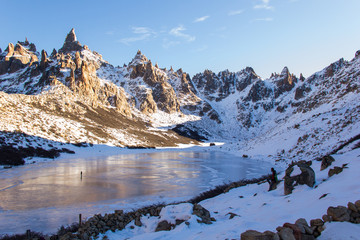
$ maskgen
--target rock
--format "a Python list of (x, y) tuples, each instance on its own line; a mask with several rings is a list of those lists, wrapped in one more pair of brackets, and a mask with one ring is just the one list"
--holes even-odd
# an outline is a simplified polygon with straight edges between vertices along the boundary
[(285, 240), (296, 240), (293, 233), (293, 230), (289, 228), (282, 228), (279, 232), (280, 239)]
[(359, 200), (355, 202), (355, 205), (358, 211), (360, 212), (360, 200)]
[(247, 101), (251, 101), (255, 103), (255, 102), (268, 98), (273, 95), (273, 89), (268, 86), (265, 82), (261, 80), (257, 80), (253, 86), (251, 88), (247, 96), (244, 100)]
[(140, 217), (137, 217), (135, 220), (135, 225), (141, 227), (142, 226), (142, 222), (140, 221)]
[(328, 155), (327, 155), (321, 158), (321, 167), (320, 169), (321, 171), (325, 169), (331, 165), (335, 160), (332, 156)]
[(295, 97), (294, 95), (295, 100), (298, 100), (304, 97), (305, 97), (305, 93), (307, 93), (311, 91), (311, 88), (305, 85), (300, 85), (302, 86), (297, 87), (295, 91)]
[(82, 64), (82, 61), (80, 56), (80, 52), (78, 50), (75, 54), (75, 59), (74, 61), (76, 65), (76, 69), (80, 69)]
[(329, 207), (327, 211), (327, 215), (331, 217), (333, 221), (340, 221), (338, 222), (350, 221), (350, 210), (343, 206), (339, 206), (337, 207)]
[(48, 64), (47, 54), (45, 50), (42, 50), (41, 53), (41, 57), (40, 66), (38, 66), (42, 69), (44, 69), (48, 66), (47, 62)]
[(116, 213), (114, 214), (121, 215), (125, 212), (122, 210), (115, 210), (114, 212)]
[(347, 204), (349, 210), (353, 211), (354, 212), (358, 212), (358, 210), (355, 204), (350, 202), (348, 202), (348, 206)]
[[(313, 169), (305, 162), (299, 162), (291, 164), (286, 170), (286, 173), (284, 179), (284, 194), (287, 195), (292, 193), (292, 191), (296, 185), (303, 185), (305, 184), (309, 186), (309, 187), (313, 187), (315, 183), (315, 173)], [(292, 175), (293, 170), (294, 172), (294, 167), (296, 167), (300, 168), (301, 172), (300, 174), (296, 175)]]
[(211, 219), (210, 212), (206, 209), (202, 207), (202, 206), (198, 204), (194, 204), (193, 211), (192, 215), (193, 214), (201, 218), (201, 221), (199, 221), (200, 223), (211, 224), (212, 224)]
[(277, 86), (278, 89), (275, 90), (275, 98), (276, 98), (285, 92), (292, 90), (294, 88), (295, 84), (297, 81), (296, 77), (292, 74), (291, 75), (287, 67), (284, 67), (279, 77), (274, 81)]
[(174, 226), (165, 220), (164, 220), (160, 222), (159, 222), (155, 230), (155, 232), (162, 231), (170, 231), (172, 228)]
[(344, 168), (340, 167), (335, 166), (334, 168), (330, 169), (329, 168), (328, 175), (330, 177), (334, 176), (333, 175), (341, 173), (343, 170), (343, 169)]
[(316, 226), (323, 226), (324, 224), (323, 220), (321, 219), (313, 219), (311, 220), (310, 221), (310, 225), (311, 227)]
[(322, 216), (322, 220), (325, 222), (331, 222), (332, 219), (329, 215), (325, 214)]
[(282, 226), (285, 228), (288, 228), (292, 230), (293, 231), (293, 235), (295, 238), (296, 239), (301, 239), (302, 234), (306, 232), (305, 231), (304, 229), (299, 227), (297, 224), (286, 223)]
[(242, 233), (240, 239), (243, 240), (272, 240), (279, 239), (279, 236), (275, 233), (268, 231), (267, 231), (263, 233), (253, 230), (247, 230), (247, 231)]
[(7, 48), (8, 49), (4, 50), (8, 52), (6, 56), (5, 57), (5, 61), (9, 61), (10, 59), (10, 57), (12, 57), (14, 53), (14, 45), (11, 43), (9, 43)]
[(304, 234), (308, 234), (312, 235), (313, 234), (313, 230), (310, 227), (307, 222), (304, 218), (302, 218), (298, 219), (295, 223), (300, 228), (302, 233)]

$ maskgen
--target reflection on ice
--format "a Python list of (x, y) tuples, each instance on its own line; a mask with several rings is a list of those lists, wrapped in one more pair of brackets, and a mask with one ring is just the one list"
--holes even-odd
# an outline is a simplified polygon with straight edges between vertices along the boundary
[(77, 219), (77, 215), (81, 213), (85, 216), (112, 211), (116, 209), (134, 207), (155, 202), (170, 202), (188, 199), (202, 192), (225, 182), (236, 181), (240, 179), (257, 177), (269, 172), (271, 165), (251, 159), (245, 159), (218, 152), (169, 152), (164, 151), (160, 152), (118, 155), (105, 158), (81, 159), (65, 160), (41, 163), (0, 171), (0, 233), (14, 233), (23, 232), (29, 228), (35, 231), (55, 232), (60, 225), (73, 223)]

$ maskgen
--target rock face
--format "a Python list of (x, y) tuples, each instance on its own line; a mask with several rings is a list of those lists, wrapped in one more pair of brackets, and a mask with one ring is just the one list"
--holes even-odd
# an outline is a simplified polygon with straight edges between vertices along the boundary
[[(134, 92), (140, 102), (139, 103), (141, 111), (145, 113), (153, 113), (158, 109), (167, 113), (172, 113), (180, 111), (180, 105), (175, 92), (173, 88), (169, 83), (166, 74), (158, 68), (154, 67), (150, 61), (140, 52), (139, 50), (133, 60), (129, 64), (128, 69), (130, 72), (130, 78), (135, 80), (136, 79), (142, 78), (145, 83), (150, 87), (151, 91), (135, 88)], [(150, 98), (149, 94), (153, 95)]]
[[(33, 44), (29, 44), (28, 40), (25, 42), (18, 42), (15, 46), (11, 43), (9, 43), (7, 48), (4, 53), (0, 55), (0, 75), (4, 74), (5, 73), (12, 73), (16, 72), (21, 69), (23, 69), (34, 64), (38, 64), (38, 54), (36, 51), (36, 49)], [(35, 51), (30, 51), (33, 50)]]
[[(296, 163), (288, 165), (290, 166), (286, 169), (286, 173), (284, 179), (284, 194), (287, 195), (292, 193), (292, 191), (296, 185), (303, 185), (305, 184), (309, 186), (309, 187), (313, 187), (315, 183), (315, 174), (314, 170), (310, 167), (311, 163), (310, 161), (310, 164), (305, 162), (298, 162)], [(293, 172), (295, 168), (299, 168), (301, 172), (293, 174)]]

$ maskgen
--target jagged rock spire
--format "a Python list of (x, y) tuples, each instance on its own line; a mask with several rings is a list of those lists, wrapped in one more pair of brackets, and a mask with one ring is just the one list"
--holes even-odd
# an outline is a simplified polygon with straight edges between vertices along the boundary
[(80, 51), (84, 49), (84, 48), (77, 40), (77, 39), (74, 28), (72, 28), (70, 32), (67, 35), (63, 46), (60, 50), (59, 48), (59, 53), (66, 53), (74, 51)]
[(65, 42), (77, 42), (77, 39), (74, 28), (73, 27), (66, 37)]
[(285, 66), (282, 71), (280, 75), (282, 77), (288, 77), (286, 76), (290, 75), (288, 67)]

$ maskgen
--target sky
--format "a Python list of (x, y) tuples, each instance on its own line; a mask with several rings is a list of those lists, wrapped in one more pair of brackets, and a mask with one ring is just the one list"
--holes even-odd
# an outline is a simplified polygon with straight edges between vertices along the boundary
[(269, 77), (274, 72), (280, 72), (286, 66), (297, 76), (302, 73), (307, 77), (343, 57), (346, 60), (351, 60), (360, 48), (360, 12), (360, 0), (195, 0), (134, 0), (130, 1), (116, 0), (64, 0), (60, 1), (46, 0), (0, 0), (0, 49), (5, 50), (9, 42), (24, 41), (25, 37), (36, 45), (39, 52), (44, 49), (50, 54), (52, 50), (61, 48), (68, 32), (74, 27), (79, 42), (86, 45), (92, 50), (102, 54), (104, 59), (115, 66), (129, 63), (139, 49), (154, 63), (158, 63), (159, 67), (174, 68), (181, 68), (192, 76), (207, 69), (217, 72), (227, 69), (233, 72), (239, 71), (248, 66), (264, 79)]

